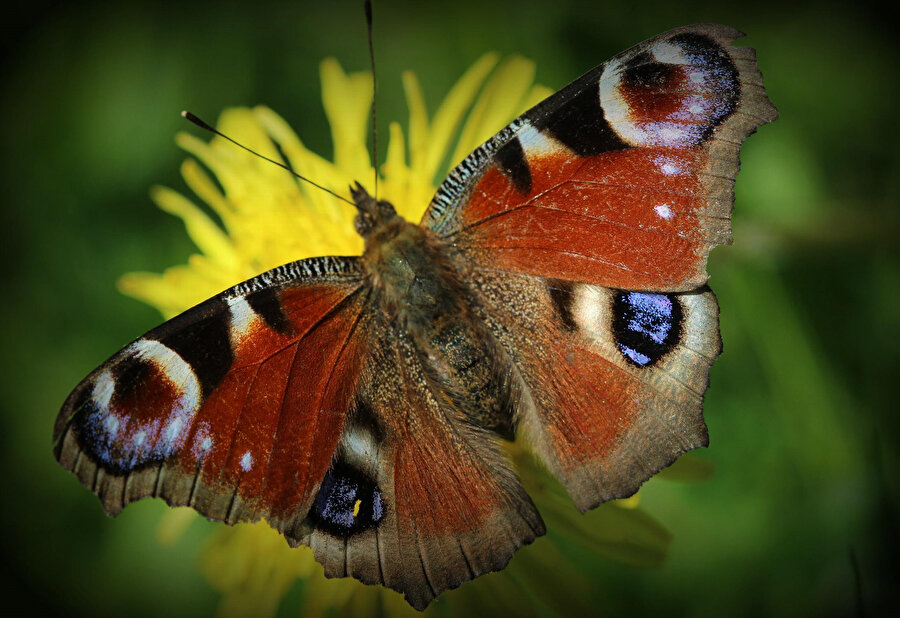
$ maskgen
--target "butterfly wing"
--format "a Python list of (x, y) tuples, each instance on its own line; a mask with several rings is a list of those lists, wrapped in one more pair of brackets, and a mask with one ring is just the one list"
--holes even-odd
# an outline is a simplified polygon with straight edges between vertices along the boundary
[(632, 290), (677, 291), (693, 290), (707, 282), (706, 259), (711, 247), (731, 241), (730, 218), (740, 142), (759, 125), (774, 120), (777, 114), (766, 96), (752, 49), (733, 47), (729, 43), (741, 33), (721, 25), (699, 25), (676, 29), (650, 39), (597, 67), (518, 118), (466, 158), (439, 187), (422, 224), (458, 247), (470, 261), (492, 268)]
[(54, 432), (55, 453), (60, 463), (99, 496), (105, 510), (114, 516), (128, 503), (147, 496), (160, 496), (172, 505), (189, 505), (208, 517), (230, 523), (264, 518), (289, 537), (302, 535), (300, 527), (330, 464), (353, 399), (366, 348), (364, 310), (367, 290), (358, 258), (313, 258), (279, 267), (224, 292), (170, 320), (124, 348), (87, 377), (69, 396), (58, 416)]
[(544, 533), (544, 523), (499, 449), (497, 436), (472, 426), (449, 402), (439, 401), (416, 351), (403, 331), (386, 325), (375, 330), (384, 334), (373, 350), (353, 412), (345, 425), (337, 454), (306, 522), (309, 532), (300, 542), (311, 546), (329, 577), (352, 576), (366, 583), (383, 585), (403, 593), (414, 608), (423, 609), (439, 594), (484, 573), (504, 568), (516, 550)]
[(484, 270), (474, 275), (480, 293), (483, 318), (514, 362), (527, 391), (518, 412), (518, 430), (566, 489), (582, 512), (605, 501), (633, 494), (644, 481), (686, 451), (709, 443), (702, 415), (702, 401), (711, 364), (721, 350), (716, 299), (708, 287), (682, 294), (653, 294), (615, 290), (598, 286)]

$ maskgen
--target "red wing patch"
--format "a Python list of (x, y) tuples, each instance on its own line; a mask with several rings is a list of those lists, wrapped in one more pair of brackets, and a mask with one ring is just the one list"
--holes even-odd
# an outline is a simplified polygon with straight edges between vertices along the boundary
[(520, 202), (509, 178), (496, 168), (489, 169), (478, 183), (462, 215), (461, 245), (477, 260), (505, 270), (579, 281), (591, 281), (626, 289), (676, 289), (686, 284), (694, 288), (705, 280), (705, 257), (711, 247), (728, 241), (728, 220), (709, 212), (709, 199), (694, 172), (705, 158), (702, 154), (677, 150), (644, 148), (618, 151), (595, 157), (574, 157), (562, 152), (530, 158), (532, 189), (530, 197)]
[[(156, 328), (115, 355), (77, 387), (60, 412), (55, 436), (59, 461), (95, 491), (112, 514), (129, 502), (150, 495), (159, 495), (173, 504), (188, 504), (208, 516), (230, 522), (266, 516), (280, 530), (299, 527), (330, 464), (353, 399), (366, 348), (365, 289), (353, 269), (334, 273), (330, 281), (295, 281), (314, 267), (300, 263), (280, 268), (289, 274), (269, 273), (226, 292)], [(326, 259), (319, 266), (338, 268)]]

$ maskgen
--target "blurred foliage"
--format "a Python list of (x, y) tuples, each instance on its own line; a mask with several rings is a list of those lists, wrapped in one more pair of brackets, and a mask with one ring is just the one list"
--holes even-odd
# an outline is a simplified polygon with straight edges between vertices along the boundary
[[(625, 567), (565, 539), (566, 530), (549, 531), (577, 560), (578, 578), (554, 578), (557, 561), (547, 559), (547, 584), (591, 597), (596, 614), (741, 615), (876, 615), (891, 602), (898, 565), (898, 436), (900, 424), (893, 384), (900, 366), (900, 159), (895, 141), (898, 52), (891, 23), (873, 6), (820, 2), (806, 6), (782, 3), (544, 2), (458, 0), (452, 3), (376, 2), (380, 129), (391, 119), (405, 119), (400, 72), (415, 70), (431, 110), (461, 73), (487, 50), (521, 54), (537, 61), (537, 81), (556, 88), (609, 56), (668, 27), (707, 20), (728, 23), (748, 33), (781, 119), (747, 140), (736, 190), (735, 245), (715, 250), (710, 261), (711, 283), (720, 301), (725, 352), (714, 367), (705, 406), (712, 446), (703, 454), (717, 473), (702, 484), (649, 483), (641, 505), (663, 521), (671, 536), (668, 557), (659, 568)], [(173, 142), (183, 107), (213, 119), (223, 107), (265, 103), (283, 115), (313, 150), (331, 155), (317, 72), (320, 59), (333, 55), (351, 71), (368, 67), (361, 2), (210, 3), (200, 0), (187, 4), (24, 3), (8, 12), (3, 27), (2, 155), (4, 233), (0, 455), (7, 473), (2, 514), (3, 587), (12, 608), (27, 602), (30, 614), (145, 615), (212, 614), (220, 595), (204, 576), (199, 559), (208, 537), (222, 526), (197, 520), (173, 543), (160, 543), (154, 532), (165, 507), (157, 500), (130, 506), (114, 522), (105, 518), (95, 498), (54, 463), (49, 445), (53, 418), (71, 387), (114, 350), (160, 321), (158, 313), (117, 293), (114, 283), (123, 272), (161, 269), (184, 261), (192, 249), (180, 223), (160, 213), (147, 198), (153, 183), (187, 191), (177, 172), (184, 155)], [(278, 609), (281, 615), (296, 615), (305, 590), (293, 584)], [(597, 511), (580, 524), (602, 534), (605, 516)], [(541, 615), (565, 614), (568, 605), (536, 606)], [(543, 553), (524, 554), (520, 560), (542, 560)], [(525, 585), (540, 600), (539, 582)], [(638, 534), (658, 534), (651, 524)]]

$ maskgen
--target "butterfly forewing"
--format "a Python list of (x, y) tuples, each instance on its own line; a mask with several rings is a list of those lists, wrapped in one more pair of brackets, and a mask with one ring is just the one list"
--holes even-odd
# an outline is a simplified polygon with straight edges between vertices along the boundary
[(732, 47), (729, 43), (740, 33), (724, 26), (705, 25), (680, 28), (655, 37), (599, 66), (521, 116), (464, 160), (439, 188), (422, 223), (455, 244), (471, 260), (493, 268), (633, 290), (680, 291), (695, 289), (706, 282), (706, 258), (710, 248), (730, 241), (730, 217), (740, 141), (758, 126), (775, 119), (775, 111), (766, 97), (752, 49)]
[(147, 333), (104, 363), (73, 391), (58, 416), (54, 437), (57, 459), (100, 497), (105, 509), (114, 515), (127, 503), (148, 496), (160, 496), (175, 505), (190, 505), (210, 517), (228, 522), (264, 517), (288, 535), (304, 518), (330, 463), (352, 401), (365, 352), (365, 324), (361, 321), (366, 292), (357, 258), (315, 258), (282, 266), (220, 294)]

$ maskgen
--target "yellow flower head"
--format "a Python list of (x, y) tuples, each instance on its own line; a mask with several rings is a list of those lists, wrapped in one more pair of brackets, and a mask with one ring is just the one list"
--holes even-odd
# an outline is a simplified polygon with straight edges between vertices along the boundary
[[(160, 208), (182, 219), (199, 252), (161, 274), (131, 273), (121, 277), (120, 290), (159, 309), (168, 318), (239, 282), (284, 263), (317, 255), (358, 255), (363, 243), (352, 227), (356, 210), (325, 192), (297, 180), (287, 172), (217, 137), (207, 142), (185, 133), (177, 135), (177, 143), (196, 158), (184, 161), (181, 171), (186, 183), (216, 216), (170, 188), (155, 187), (151, 196)], [(440, 597), (426, 612), (492, 613), (491, 608), (513, 615), (533, 614), (535, 604), (546, 604), (562, 614), (587, 611), (591, 602), (590, 580), (565, 556), (565, 547), (580, 546), (633, 565), (654, 565), (662, 561), (669, 538), (667, 531), (637, 507), (637, 498), (602, 506), (585, 516), (578, 513), (562, 489), (515, 446), (510, 450), (524, 483), (548, 522), (548, 537), (519, 551), (505, 571), (482, 577)], [(416, 75), (406, 72), (402, 80), (410, 113), (406, 133), (396, 121), (390, 124), (387, 155), (379, 171), (379, 198), (390, 201), (405, 219), (418, 222), (445, 172), (514, 117), (550, 94), (549, 89), (533, 84), (534, 63), (517, 56), (500, 63), (494, 53), (481, 57), (457, 82), (430, 119)], [(292, 549), (266, 524), (221, 527), (204, 553), (203, 568), (211, 583), (223, 593), (222, 614), (263, 616), (274, 613), (287, 590), (300, 578), (303, 586), (303, 616), (319, 616), (334, 610), (347, 615), (418, 615), (394, 592), (347, 579), (326, 581), (309, 548)], [(370, 73), (345, 73), (337, 62), (331, 58), (321, 63), (322, 95), (334, 145), (333, 162), (310, 151), (283, 119), (267, 107), (227, 109), (219, 119), (217, 129), (263, 155), (281, 161), (321, 185), (342, 193), (356, 179), (367, 185), (375, 175), (367, 144), (372, 82)], [(160, 538), (172, 539), (193, 511), (178, 508), (165, 518)], [(702, 461), (686, 456), (689, 476), (703, 473)]]

